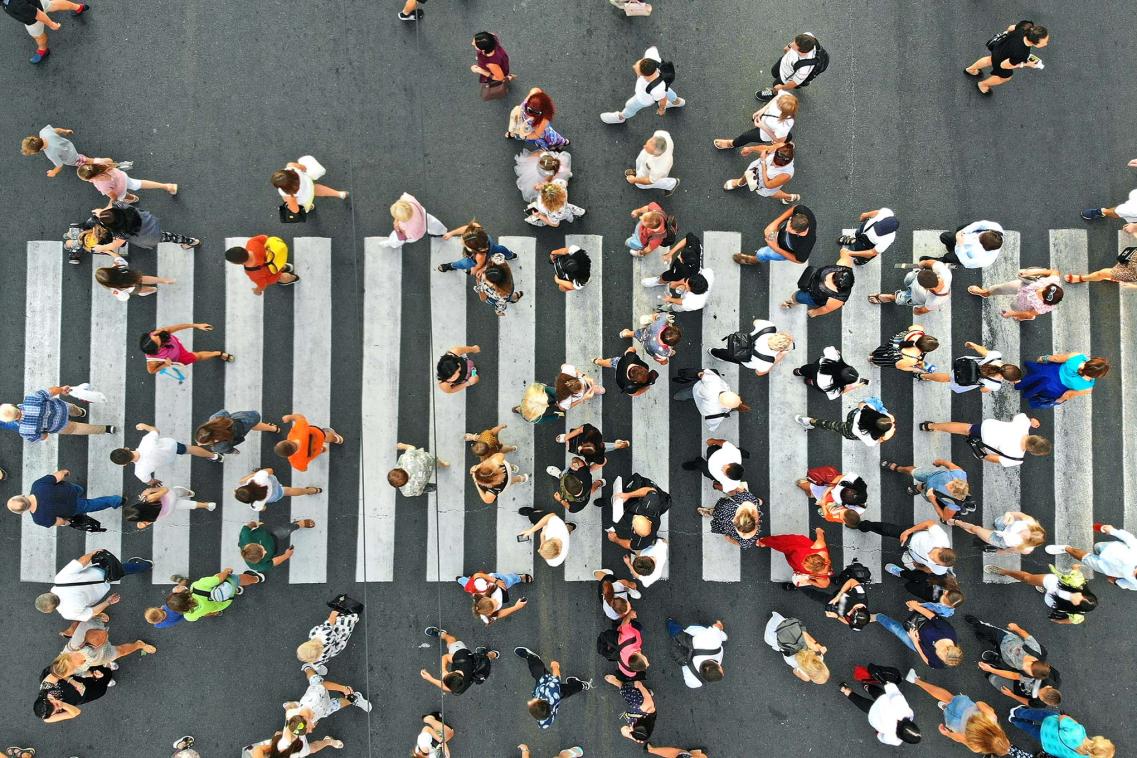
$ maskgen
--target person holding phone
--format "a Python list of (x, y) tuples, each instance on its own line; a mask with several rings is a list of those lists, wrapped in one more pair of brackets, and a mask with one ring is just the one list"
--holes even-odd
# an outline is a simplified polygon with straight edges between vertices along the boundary
[(964, 69), (966, 74), (977, 78), (981, 76), (981, 70), (990, 66), (991, 72), (987, 78), (977, 82), (976, 87), (983, 96), (991, 96), (993, 87), (1004, 84), (1011, 79), (1016, 69), (1043, 67), (1041, 60), (1032, 52), (1032, 48), (1044, 48), (1049, 42), (1049, 32), (1045, 27), (1028, 20), (1024, 20), (1008, 27), (1006, 31), (992, 37), (987, 43), (990, 54), (980, 58)]

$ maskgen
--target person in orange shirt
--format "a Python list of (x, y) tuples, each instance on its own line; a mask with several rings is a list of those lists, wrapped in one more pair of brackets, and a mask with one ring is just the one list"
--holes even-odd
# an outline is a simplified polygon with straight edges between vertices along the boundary
[(293, 284), (301, 278), (294, 273), (294, 267), (288, 261), (288, 246), (281, 238), (259, 235), (249, 239), (244, 247), (237, 246), (229, 248), (224, 255), (228, 262), (243, 266), (245, 273), (254, 284), (253, 293), (259, 296), (270, 286), (278, 283), (284, 286)]
[(291, 466), (298, 471), (306, 471), (310, 462), (327, 450), (327, 444), (343, 445), (345, 439), (331, 428), (323, 428), (312, 426), (304, 415), (294, 413), (283, 416), (282, 422), (292, 424), (286, 439), (276, 444), (273, 450), (281, 457), (287, 458)]

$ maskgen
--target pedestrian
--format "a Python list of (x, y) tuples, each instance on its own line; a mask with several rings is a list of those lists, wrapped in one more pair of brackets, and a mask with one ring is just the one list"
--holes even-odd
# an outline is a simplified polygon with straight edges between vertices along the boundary
[(631, 211), (631, 217), (637, 220), (633, 232), (625, 242), (630, 254), (639, 257), (646, 256), (662, 245), (669, 245), (673, 242), (677, 224), (675, 217), (667, 215), (662, 207), (655, 201)]
[(674, 143), (669, 132), (657, 129), (645, 142), (636, 159), (634, 168), (625, 170), (624, 174), (627, 182), (639, 189), (665, 189), (665, 197), (673, 194), (681, 180), (670, 176), (674, 161)]
[(641, 681), (622, 681), (614, 675), (606, 675), (604, 680), (618, 689), (624, 701), (625, 708), (621, 715), (624, 725), (620, 730), (622, 736), (640, 745), (645, 745), (653, 732), (656, 721), (656, 709), (653, 692)]
[(1124, 589), (1137, 590), (1137, 537), (1127, 531), (1103, 523), (1093, 523), (1094, 532), (1109, 536), (1114, 539), (1095, 543), (1090, 551), (1063, 544), (1047, 545), (1045, 550), (1048, 554), (1055, 555), (1066, 554), (1081, 562), (1091, 570), (1104, 574), (1109, 582)]
[(667, 365), (678, 351), (676, 347), (682, 338), (682, 332), (676, 324), (674, 314), (656, 312), (652, 314), (646, 314), (640, 317), (640, 327), (636, 329), (623, 329), (619, 336), (624, 339), (633, 339), (639, 342), (647, 355), (660, 365)]
[(540, 538), (537, 552), (551, 568), (562, 565), (566, 559), (570, 548), (570, 535), (575, 529), (575, 524), (565, 521), (557, 514), (537, 508), (525, 506), (517, 510), (519, 514), (528, 518), (532, 526), (518, 533), (518, 541), (530, 541), (533, 534), (540, 531)]
[(860, 377), (856, 369), (845, 361), (839, 349), (834, 346), (827, 346), (823, 350), (819, 358), (812, 362), (803, 365), (793, 370), (794, 375), (802, 378), (805, 384), (825, 394), (830, 400), (834, 400), (849, 392), (869, 384), (869, 379)]
[(936, 260), (922, 261), (906, 273), (901, 288), (892, 293), (876, 293), (868, 296), (868, 301), (873, 304), (895, 303), (901, 305), (912, 306), (913, 315), (923, 315), (941, 308), (950, 302), (952, 275), (948, 265)]
[(1109, 359), (1096, 356), (1092, 358), (1083, 353), (1069, 352), (1043, 355), (1036, 361), (1027, 361), (1024, 366), (1025, 372), (1017, 387), (1031, 408), (1044, 408), (1062, 404), (1075, 397), (1092, 393), (1097, 379), (1105, 377), (1111, 369)]
[(116, 299), (126, 303), (132, 294), (136, 294), (140, 297), (148, 296), (157, 292), (157, 286), (173, 284), (177, 281), (169, 278), (150, 276), (129, 267), (127, 261), (123, 258), (115, 256), (113, 266), (97, 268), (95, 272), (95, 281), (109, 290)]
[(724, 138), (717, 138), (713, 140), (714, 147), (721, 150), (741, 147), (754, 143), (769, 145), (775, 145), (793, 142), (792, 132), (799, 106), (799, 100), (792, 94), (784, 93), (772, 99), (752, 114), (753, 127), (732, 140)]
[(479, 82), (482, 86), (482, 98), (486, 100), (504, 97), (508, 90), (508, 84), (517, 77), (510, 73), (510, 61), (509, 56), (497, 34), (482, 31), (475, 34), (470, 43), (476, 52), (476, 63), (470, 67), (471, 72), (478, 75)]
[(16, 495), (9, 498), (7, 504), (8, 510), (17, 515), (29, 513), (33, 523), (46, 528), (57, 526), (77, 526), (86, 520), (82, 516), (103, 510), (122, 508), (126, 499), (119, 495), (111, 495), (93, 498), (85, 498), (85, 488), (81, 485), (66, 481), (71, 472), (67, 469), (61, 469), (32, 481), (29, 495)]
[(523, 609), (527, 603), (527, 599), (521, 596), (512, 605), (506, 606), (510, 602), (509, 589), (519, 584), (529, 584), (533, 582), (532, 575), (503, 572), (476, 572), (472, 575), (456, 577), (456, 581), (466, 592), (474, 597), (473, 606), (473, 613), (487, 625), (506, 618)]
[(1010, 723), (1041, 743), (1043, 750), (1057, 758), (1114, 758), (1116, 749), (1112, 741), (1102, 736), (1089, 737), (1084, 727), (1071, 717), (1054, 709), (1040, 709), (1018, 706), (1010, 710), (1009, 719)]
[(427, 212), (421, 203), (411, 194), (403, 192), (397, 201), (389, 207), (393, 223), (393, 229), (389, 236), (380, 241), (381, 245), (400, 250), (404, 244), (417, 242), (425, 236), (438, 237), (446, 233), (447, 228), (439, 219)]
[(995, 518), (993, 524), (994, 530), (952, 518), (947, 520), (948, 525), (960, 528), (985, 543), (984, 551), (989, 552), (1028, 555), (1036, 548), (1045, 544), (1047, 533), (1038, 520), (1020, 511), (1008, 511)]
[(530, 225), (540, 227), (559, 227), (562, 222), (571, 222), (585, 215), (586, 209), (568, 202), (567, 180), (561, 179), (554, 179), (538, 185), (536, 198), (526, 206), (524, 220)]
[(753, 319), (751, 331), (740, 330), (724, 337), (723, 341), (727, 343), (726, 348), (710, 348), (708, 351), (711, 356), (724, 361), (737, 364), (752, 371), (759, 377), (765, 376), (795, 348), (792, 335), (784, 331), (779, 331), (773, 322), (762, 319)]
[(795, 421), (808, 431), (817, 428), (835, 432), (850, 440), (859, 440), (868, 447), (876, 447), (892, 439), (896, 431), (895, 417), (883, 405), (878, 398), (873, 397), (860, 403), (847, 414), (844, 421), (821, 419), (799, 415), (794, 417)]
[(250, 570), (234, 577), (232, 568), (225, 568), (219, 573), (199, 579), (191, 583), (187, 591), (174, 591), (166, 598), (166, 605), (172, 610), (182, 615), (187, 622), (194, 622), (203, 618), (218, 616), (232, 604), (235, 597), (242, 594), (247, 586), (265, 582), (264, 574)]
[(742, 413), (751, 411), (750, 406), (745, 403), (739, 394), (733, 391), (719, 373), (715, 369), (703, 368), (685, 376), (681, 373), (673, 382), (687, 384), (686, 388), (673, 393), (672, 399), (682, 401), (693, 400), (703, 419), (708, 431), (713, 432), (735, 411)]
[(217, 503), (193, 500), (195, 493), (187, 488), (179, 486), (169, 487), (160, 484), (148, 487), (140, 493), (136, 502), (124, 509), (124, 518), (127, 522), (134, 523), (137, 529), (141, 530), (149, 527), (159, 520), (171, 515), (176, 511), (206, 510), (211, 512), (215, 510)]
[(974, 753), (981, 753), (985, 755), (1006, 756), (1010, 751), (1010, 742), (998, 721), (997, 714), (990, 705), (982, 701), (977, 702), (965, 695), (952, 695), (950, 691), (926, 681), (917, 675), (914, 669), (910, 669), (906, 679), (934, 698), (944, 712), (940, 733), (951, 740), (964, 745)]
[(477, 384), (480, 378), (473, 360), (470, 356), (482, 352), (479, 345), (458, 345), (449, 349), (438, 361), (436, 368), (436, 374), (439, 390), (447, 394), (453, 394), (464, 390)]
[(561, 151), (572, 143), (552, 127), (552, 121), (556, 114), (555, 104), (550, 96), (541, 88), (533, 87), (520, 104), (512, 109), (505, 137), (531, 143), (536, 149), (543, 150)]
[(551, 182), (562, 180), (566, 182), (572, 177), (571, 164), (571, 154), (566, 151), (531, 150), (523, 149), (515, 158), (515, 173), (517, 177), (516, 184), (526, 204), (537, 200), (539, 187)]
[(228, 248), (225, 253), (225, 259), (230, 263), (242, 266), (246, 275), (254, 284), (253, 293), (258, 296), (262, 295), (267, 288), (276, 284), (287, 286), (295, 283), (301, 279), (295, 272), (294, 266), (288, 262), (289, 249), (284, 240), (276, 236), (258, 235), (248, 239), (244, 246), (236, 246)]
[(472, 685), (485, 683), (491, 673), (492, 663), (500, 657), (500, 651), (479, 647), (472, 651), (462, 642), (445, 630), (434, 626), (429, 626), (423, 632), (429, 637), (440, 639), (446, 647), (446, 653), (442, 656), (440, 665), (441, 673), (440, 678), (434, 678), (427, 669), (420, 670), (421, 678), (448, 694), (460, 695), (467, 691)]
[(626, 554), (621, 558), (631, 575), (645, 589), (662, 578), (666, 568), (669, 552), (669, 545), (667, 540), (660, 536), (651, 544)]
[(829, 56), (813, 33), (805, 32), (795, 36), (792, 42), (784, 47), (782, 57), (772, 66), (771, 73), (774, 82), (768, 87), (755, 93), (755, 98), (761, 101), (773, 100), (778, 93), (801, 88), (807, 86), (828, 67)]
[(0, 404), (0, 420), (6, 428), (17, 432), (26, 442), (37, 442), (47, 440), (50, 434), (75, 435), (113, 434), (117, 429), (112, 425), (96, 425), (70, 420), (88, 417), (88, 410), (62, 399), (71, 394), (71, 385), (58, 385), (28, 393), (20, 404)]
[(212, 331), (213, 327), (206, 323), (180, 323), (156, 328), (142, 334), (140, 338), (140, 349), (146, 356), (146, 367), (149, 374), (157, 374), (169, 369), (179, 372), (174, 366), (188, 366), (197, 362), (217, 358), (227, 363), (233, 362), (236, 357), (222, 350), (189, 351), (175, 334), (179, 331), (190, 330)]
[(675, 77), (675, 68), (672, 62), (662, 60), (657, 47), (652, 46), (645, 51), (643, 57), (634, 63), (632, 69), (636, 75), (635, 92), (626, 102), (622, 111), (604, 112), (600, 117), (603, 122), (609, 124), (620, 124), (633, 117), (642, 109), (653, 105), (657, 105), (657, 115), (662, 116), (667, 109), (683, 107), (687, 104), (684, 99), (677, 96), (672, 87)]
[(656, 297), (663, 303), (656, 307), (671, 312), (692, 312), (701, 310), (709, 299), (711, 288), (714, 283), (714, 271), (709, 268), (701, 268), (699, 272), (690, 276), (686, 279), (672, 282), (664, 295)]
[(848, 684), (841, 682), (840, 692), (868, 716), (869, 723), (876, 730), (878, 742), (891, 746), (921, 743), (922, 735), (914, 719), (914, 712), (899, 689), (900, 672), (893, 668), (870, 663), (867, 667), (856, 667), (855, 672), (864, 672), (859, 678), (868, 697), (854, 693)]
[(853, 235), (840, 235), (836, 241), (853, 260), (855, 265), (864, 265), (886, 251), (895, 241), (899, 227), (899, 223), (893, 210), (886, 207), (861, 213), (859, 219), (860, 223)]
[(1014, 388), (1023, 377), (1022, 369), (1016, 365), (1003, 362), (1001, 353), (970, 341), (963, 344), (977, 354), (972, 356), (964, 355), (953, 359), (951, 373), (943, 372), (926, 372), (917, 374), (916, 378), (922, 381), (930, 381), (949, 384), (953, 393), (963, 393), (977, 388), (984, 394), (1000, 390), (1007, 382)]
[(185, 445), (172, 438), (162, 436), (156, 427), (140, 422), (135, 429), (146, 433), (139, 441), (136, 449), (124, 447), (111, 451), (110, 460), (117, 465), (126, 466), (133, 463), (136, 478), (146, 484), (163, 481), (170, 476), (170, 467), (174, 465), (179, 455), (188, 454), (220, 463), (225, 457), (219, 453), (213, 453), (196, 445)]
[[(165, 602), (160, 606), (148, 607), (144, 612), (144, 619), (156, 629), (165, 629), (178, 625), (184, 621), (184, 616), (180, 613), (171, 609)], [(189, 591), (189, 578), (179, 575), (174, 575), (169, 578), (174, 585), (171, 589), (170, 594)]]
[(817, 267), (807, 266), (800, 277), (797, 284), (798, 290), (788, 299), (781, 304), (782, 308), (789, 309), (801, 304), (808, 306), (807, 315), (812, 318), (833, 312), (843, 307), (847, 301), (854, 285), (853, 260), (850, 255), (842, 250), (836, 264)]
[(546, 473), (558, 480), (558, 490), (553, 492), (553, 499), (565, 508), (568, 513), (575, 513), (584, 509), (589, 504), (592, 495), (600, 491), (605, 484), (605, 480), (601, 478), (595, 480), (589, 465), (584, 459), (574, 456), (563, 470), (553, 465), (546, 468)]
[(957, 578), (953, 573), (938, 575), (915, 569), (911, 569), (893, 564), (888, 565), (893, 567), (885, 570), (903, 581), (905, 591), (923, 602), (923, 607), (940, 617), (947, 618), (954, 616), (954, 610), (964, 602), (965, 598)]
[(27, 157), (41, 153), (53, 164), (53, 168), (47, 171), (47, 176), (53, 178), (61, 172), (64, 166), (80, 166), (91, 161), (102, 161), (107, 159), (91, 158), (79, 152), (68, 137), (74, 135), (74, 129), (58, 128), (48, 124), (35, 135), (25, 137), (21, 143), (21, 153)]
[(288, 731), (286, 726), (285, 731), (278, 731), (269, 739), (245, 748), (251, 758), (284, 758), (288, 756), (312, 755), (326, 748), (342, 749), (344, 743), (337, 739), (327, 736), (318, 740), (309, 741), (308, 736), (304, 734), (296, 735)]
[(1004, 243), (1004, 229), (999, 223), (986, 220), (981, 220), (958, 227), (954, 232), (943, 232), (938, 236), (946, 251), (939, 259), (932, 256), (921, 256), (921, 262), (928, 260), (938, 260), (950, 265), (959, 265), (971, 270), (984, 268), (993, 264), (1000, 254)]
[(659, 376), (658, 372), (652, 369), (639, 357), (634, 344), (626, 349), (623, 355), (607, 358), (593, 358), (593, 364), (601, 367), (614, 369), (616, 383), (621, 392), (631, 397), (637, 397), (644, 394), (655, 382)]
[[(938, 576), (950, 573), (957, 560), (957, 554), (951, 547), (951, 540), (946, 530), (933, 519), (922, 521), (906, 528), (891, 523), (862, 519), (856, 527), (859, 531), (897, 539), (904, 549), (900, 560), (906, 568), (927, 572)], [(899, 566), (888, 572), (899, 576)]]
[(765, 246), (755, 251), (752, 256), (739, 252), (732, 257), (734, 261), (742, 265), (755, 265), (760, 262), (788, 261), (801, 264), (806, 262), (816, 242), (817, 230), (817, 222), (812, 210), (802, 204), (797, 204), (784, 211), (766, 226), (764, 230)]
[(423, 493), (436, 491), (436, 484), (430, 481), (436, 470), (436, 465), (448, 468), (450, 464), (422, 448), (406, 443), (398, 442), (396, 448), (401, 453), (392, 469), (387, 473), (387, 481), (393, 487), (398, 488), (404, 497), (417, 497)]
[(899, 370), (918, 375), (935, 367), (926, 361), (926, 355), (939, 347), (938, 339), (928, 334), (920, 324), (913, 324), (892, 337), (888, 342), (874, 349), (868, 358), (870, 363), (883, 367), (891, 366)]
[(425, 725), (418, 735), (412, 754), (412, 758), (451, 758), (449, 744), (455, 733), (453, 728), (445, 723), (440, 712), (423, 715), (422, 721)]
[(109, 233), (111, 240), (95, 246), (94, 252), (105, 253), (112, 253), (127, 244), (144, 249), (155, 249), (161, 243), (175, 243), (186, 251), (201, 245), (201, 239), (163, 230), (159, 219), (147, 211), (117, 200), (104, 208), (94, 210), (91, 219), (97, 226)]
[(198, 445), (213, 452), (222, 454), (239, 453), (236, 448), (244, 442), (248, 434), (253, 431), (280, 433), (280, 427), (276, 424), (263, 422), (260, 413), (252, 410), (232, 412), (221, 410), (208, 417), (210, 418), (196, 429), (194, 439)]
[(825, 617), (835, 619), (848, 627), (855, 632), (859, 632), (870, 623), (871, 616), (868, 604), (868, 595), (863, 582), (857, 576), (868, 579), (867, 570), (855, 559), (852, 564), (844, 569), (836, 578), (837, 591), (832, 594), (812, 587), (801, 587), (800, 592), (805, 596), (823, 604)]
[(722, 438), (707, 438), (705, 456), (685, 461), (682, 465), (683, 470), (700, 472), (704, 477), (712, 481), (714, 488), (728, 494), (748, 488), (742, 477), (746, 474), (741, 460), (749, 457), (749, 452), (741, 449), (732, 443)]
[(323, 677), (327, 672), (326, 664), (345, 649), (364, 609), (363, 605), (342, 594), (328, 603), (331, 610), (326, 620), (315, 626), (309, 631), (308, 639), (296, 648), (296, 657), (301, 663), (308, 665)]
[(767, 145), (763, 144), (744, 147), (739, 151), (742, 156), (755, 155), (759, 156), (749, 164), (740, 177), (729, 179), (723, 184), (723, 189), (728, 191), (740, 188), (745, 185), (751, 192), (755, 192), (761, 197), (772, 197), (781, 201), (784, 206), (799, 202), (801, 198), (800, 194), (788, 193), (783, 189), (793, 177), (796, 170), (794, 161), (795, 153), (794, 142)]
[(972, 615), (967, 615), (963, 618), (972, 628), (979, 640), (988, 644), (989, 648), (980, 654), (979, 668), (988, 674), (988, 680), (995, 689), (1025, 705), (1032, 707), (1057, 707), (1061, 701), (1061, 694), (1057, 687), (1058, 673), (1046, 660), (1048, 652), (1031, 634), (1015, 623), (1009, 623), (1005, 629), (989, 624)]
[(995, 35), (986, 43), (989, 53), (964, 69), (966, 74), (977, 79), (982, 76), (982, 69), (990, 67), (992, 71), (988, 77), (977, 82), (976, 86), (981, 94), (987, 96), (992, 95), (992, 88), (1006, 83), (1013, 76), (1015, 69), (1032, 68), (1042, 68), (1042, 61), (1032, 52), (1032, 48), (1041, 49), (1049, 43), (1049, 32), (1045, 27), (1028, 20), (1024, 20), (1010, 26), (1006, 30)]
[(151, 560), (135, 557), (121, 563), (108, 551), (99, 549), (85, 554), (68, 562), (55, 576), (51, 589), (35, 598), (35, 608), (46, 615), (56, 611), (63, 618), (72, 622), (65, 631), (65, 636), (70, 636), (79, 623), (95, 618), (107, 621), (106, 611), (121, 600), (119, 593), (111, 593), (111, 582), (128, 575), (149, 572), (154, 564)]
[(463, 440), (470, 443), (470, 452), (478, 457), (479, 461), (483, 461), (499, 452), (504, 453), (516, 452), (518, 447), (510, 445), (504, 445), (500, 439), (500, 433), (509, 426), (505, 424), (499, 424), (475, 435), (469, 433), (465, 434)]
[(565, 413), (557, 403), (557, 395), (555, 387), (538, 382), (534, 382), (527, 386), (520, 403), (512, 408), (512, 412), (519, 415), (528, 422), (535, 425), (555, 420), (564, 417)]
[(449, 240), (456, 236), (461, 236), (463, 248), (463, 257), (457, 261), (440, 264), (436, 269), (441, 272), (459, 270), (474, 276), (481, 273), (492, 259), (499, 255), (506, 261), (514, 259), (518, 256), (506, 247), (497, 243), (475, 219), (443, 234), (443, 240)]
[(288, 163), (285, 168), (273, 172), (269, 181), (283, 200), (282, 207), (292, 214), (303, 218), (315, 209), (315, 197), (337, 197), (342, 200), (347, 199), (350, 194), (346, 191), (336, 190), (318, 183), (327, 171), (313, 156), (306, 155), (301, 157), (295, 162)]
[(909, 619), (902, 624), (883, 613), (874, 614), (872, 620), (880, 625), (903, 642), (911, 650), (917, 653), (923, 662), (930, 667), (937, 669), (960, 666), (964, 658), (963, 649), (959, 646), (956, 633), (950, 622), (933, 612), (914, 600), (910, 600), (905, 603), (911, 615)]
[(795, 484), (810, 498), (818, 513), (824, 520), (833, 523), (840, 523), (850, 528), (857, 527), (867, 506), (868, 492), (868, 485), (861, 476), (853, 471), (843, 472), (832, 466), (819, 466), (808, 469), (806, 478), (796, 480)]
[[(670, 494), (664, 491), (654, 482), (638, 473), (634, 473), (625, 484), (620, 476), (613, 483), (613, 489), (610, 497), (613, 526), (607, 530), (607, 539), (629, 551), (637, 552), (652, 545), (658, 540), (662, 517), (669, 509), (672, 503)], [(598, 501), (598, 505), (604, 505), (603, 501)]]
[(972, 285), (968, 287), (968, 293), (985, 299), (992, 296), (1015, 295), (1014, 307), (1002, 310), (1001, 316), (1019, 321), (1029, 321), (1054, 310), (1063, 299), (1064, 293), (1058, 269), (1050, 268), (1020, 269), (1019, 279), (994, 285), (988, 288)]
[(133, 193), (146, 189), (161, 189), (167, 191), (172, 197), (178, 194), (178, 184), (135, 179), (131, 177), (115, 161), (89, 161), (77, 167), (76, 174), (82, 180), (90, 183), (104, 196), (108, 198), (108, 206), (119, 201), (130, 205), (139, 201), (139, 197)]
[(1047, 574), (1036, 574), (989, 564), (984, 566), (985, 573), (998, 576), (1004, 576), (1037, 588), (1043, 595), (1044, 604), (1049, 609), (1048, 617), (1053, 623), (1065, 625), (1084, 623), (1086, 614), (1096, 610), (1099, 598), (1088, 588), (1088, 581), (1080, 570), (1082, 564), (1075, 564), (1067, 571), (1060, 571), (1052, 566)]
[[(1066, 273), (1063, 279), (1068, 283), (1078, 283), (1108, 281), (1118, 283), (1127, 288), (1137, 285), (1137, 246), (1127, 246), (1117, 256), (1116, 262), (1113, 266), (1082, 274)], [(1137, 190), (1133, 190), (1135, 207), (1134, 218), (1137, 218)], [(1137, 232), (1137, 223), (1127, 225), (1132, 227), (1132, 232)]]
[[(655, 287), (686, 280), (697, 274), (702, 270), (703, 256), (702, 243), (699, 237), (693, 233), (688, 233), (684, 238), (673, 244), (661, 255), (663, 262), (668, 264), (668, 269), (657, 276), (644, 277), (641, 282), (644, 287)], [(666, 239), (663, 244), (671, 244)]]
[(98, 618), (93, 618), (79, 624), (59, 655), (51, 663), (51, 673), (60, 678), (76, 675), (85, 675), (96, 667), (106, 667), (116, 670), (119, 665), (113, 665), (118, 659), (123, 658), (135, 652), (139, 652), (143, 655), (151, 655), (157, 652), (156, 647), (142, 640), (116, 645), (110, 642), (107, 624)]
[[(1081, 211), (1081, 218), (1088, 223), (1103, 218), (1119, 218), (1126, 222), (1122, 229), (1132, 235), (1137, 236), (1137, 188), (1130, 191), (1125, 201), (1112, 207), (1090, 208)], [(1137, 168), (1137, 159), (1128, 162), (1128, 167)]]
[[(97, 666), (89, 669), (84, 677), (70, 674), (58, 676), (52, 673), (51, 666), (42, 670), (39, 693), (33, 704), (33, 713), (45, 723), (56, 723), (72, 719), (80, 715), (82, 710), (78, 707), (102, 698), (115, 683), (113, 669), (108, 666)], [(9, 748), (5, 755), (26, 755), (34, 757), (34, 751), (29, 752), (19, 748)]]
[(251, 521), (243, 526), (238, 537), (238, 547), (245, 562), (249, 569), (265, 575), (273, 569), (287, 562), (296, 551), (291, 543), (291, 535), (298, 530), (316, 528), (316, 522), (311, 519), (296, 519), (285, 525), (270, 528), (260, 521)]
[(763, 501), (744, 488), (739, 488), (734, 491), (721, 497), (712, 508), (701, 507), (696, 510), (702, 517), (711, 519), (710, 533), (722, 535), (727, 542), (738, 547), (744, 551), (755, 548), (758, 543), (758, 534), (761, 528), (761, 508)]
[(480, 300), (487, 303), (493, 307), (496, 315), (500, 317), (504, 316), (509, 305), (518, 302), (524, 295), (523, 291), (516, 291), (510, 265), (504, 261), (498, 262), (490, 262), (481, 272), (475, 274), (475, 283), (473, 290)]
[(606, 676), (605, 680), (611, 683), (613, 679), (620, 682), (642, 681), (646, 679), (646, 672), (650, 665), (650, 661), (643, 649), (644, 643), (642, 625), (638, 622), (636, 611), (631, 609), (614, 625), (617, 671), (615, 675)]
[(913, 465), (901, 465), (889, 460), (881, 460), (881, 468), (911, 477), (913, 483), (907, 487), (907, 493), (914, 496), (919, 495), (932, 505), (941, 522), (946, 522), (957, 515), (967, 515), (975, 510), (975, 503), (972, 497), (967, 472), (961, 467), (947, 459), (937, 458), (930, 463), (934, 468), (919, 469)]
[(560, 663), (553, 659), (547, 667), (538, 655), (526, 647), (516, 647), (514, 651), (516, 655), (526, 661), (531, 675), (535, 681), (533, 696), (527, 703), (529, 714), (536, 720), (540, 729), (549, 729), (553, 724), (562, 702), (575, 694), (592, 688), (592, 680), (585, 681), (573, 676), (566, 677), (562, 683)]
[(706, 684), (721, 681), (725, 675), (723, 666), (724, 650), (723, 643), (728, 640), (722, 620), (717, 620), (709, 626), (691, 625), (684, 628), (674, 618), (668, 617), (666, 621), (667, 631), (677, 649), (683, 651), (685, 661), (682, 668), (684, 681), (688, 688), (700, 688)]
[(30, 63), (39, 64), (49, 56), (48, 37), (45, 27), (57, 32), (61, 28), (61, 24), (53, 20), (47, 13), (70, 10), (73, 17), (79, 17), (90, 9), (89, 3), (75, 3), (68, 0), (3, 0), (2, 5), (5, 12), (11, 17), (24, 25), (27, 32), (33, 39), (37, 45), (35, 53), (30, 59)]
[(614, 572), (606, 569), (593, 571), (594, 577), (598, 583), (597, 587), (602, 609), (607, 619), (617, 624), (626, 617), (632, 610), (631, 600), (638, 600), (642, 597), (636, 582), (630, 579), (613, 580)]
[(662, 757), (663, 758), (709, 758), (708, 754), (701, 748), (697, 747), (687, 748), (654, 746), (649, 742), (645, 742), (644, 747), (648, 754)]
[(529, 482), (530, 474), (521, 474), (518, 466), (507, 461), (504, 453), (499, 452), (472, 466), (469, 470), (475, 489), (484, 503), (489, 504), (495, 503), (497, 499), (511, 484), (518, 484)]
[(589, 282), (591, 270), (591, 259), (585, 250), (576, 245), (572, 245), (552, 250), (549, 255), (549, 262), (553, 267), (553, 280), (560, 291), (566, 293), (581, 289)]
[(308, 683), (307, 689), (298, 701), (292, 701), (284, 704), (284, 713), (286, 726), (293, 734), (310, 733), (321, 720), (349, 706), (354, 706), (368, 713), (373, 707), (366, 697), (349, 686), (329, 681), (320, 675), (310, 666), (302, 666), (302, 671)]
[(824, 684), (829, 681), (830, 672), (823, 658), (828, 649), (819, 643), (810, 635), (801, 621), (796, 618), (788, 618), (775, 611), (771, 616), (765, 627), (764, 642), (774, 650), (782, 655), (785, 663), (791, 667), (794, 676), (807, 683)]
[(966, 437), (968, 445), (974, 455), (982, 460), (1008, 467), (1021, 466), (1026, 453), (1037, 456), (1046, 456), (1052, 452), (1052, 443), (1044, 437), (1029, 432), (1040, 427), (1040, 420), (1018, 413), (1009, 421), (987, 419), (978, 424), (970, 424), (963, 422), (940, 422), (924, 421), (918, 426), (922, 431), (941, 432)]
[(344, 445), (344, 437), (330, 427), (320, 427), (311, 425), (303, 414), (291, 413), (282, 417), (282, 422), (291, 424), (287, 438), (274, 445), (274, 452), (279, 456), (287, 459), (292, 468), (299, 471), (307, 471), (309, 465), (316, 458), (330, 450), (329, 445)]
[(828, 547), (823, 529), (819, 527), (815, 530), (815, 538), (811, 539), (805, 535), (792, 534), (778, 535), (769, 535), (758, 540), (758, 546), (770, 548), (783, 554), (792, 572), (791, 581), (783, 583), (783, 589), (792, 590), (807, 586), (825, 588), (830, 585), (833, 571)]

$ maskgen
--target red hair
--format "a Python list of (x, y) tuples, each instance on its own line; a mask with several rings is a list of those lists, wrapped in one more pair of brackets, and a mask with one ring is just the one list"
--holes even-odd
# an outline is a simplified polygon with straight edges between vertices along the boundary
[(528, 110), (531, 110), (539, 114), (539, 118), (551, 120), (555, 114), (555, 108), (552, 100), (547, 94), (542, 91), (531, 94), (524, 102), (523, 107)]

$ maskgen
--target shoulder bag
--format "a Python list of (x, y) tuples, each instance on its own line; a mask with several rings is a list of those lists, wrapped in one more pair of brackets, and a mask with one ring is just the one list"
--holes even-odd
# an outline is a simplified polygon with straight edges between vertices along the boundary
[(1018, 461), (1024, 460), (1023, 456), (1014, 456), (1008, 455), (997, 449), (984, 443), (980, 438), (968, 437), (965, 441), (976, 459), (981, 460), (985, 458), (988, 453), (992, 453), (1009, 460)]
[(509, 91), (509, 85), (508, 80), (483, 82), (480, 86), (480, 96), (483, 101), (491, 101), (505, 98)]
[(300, 207), (298, 212), (293, 212), (286, 203), (282, 203), (279, 207), (279, 219), (281, 223), (302, 223), (306, 222), (308, 213), (304, 207)]

